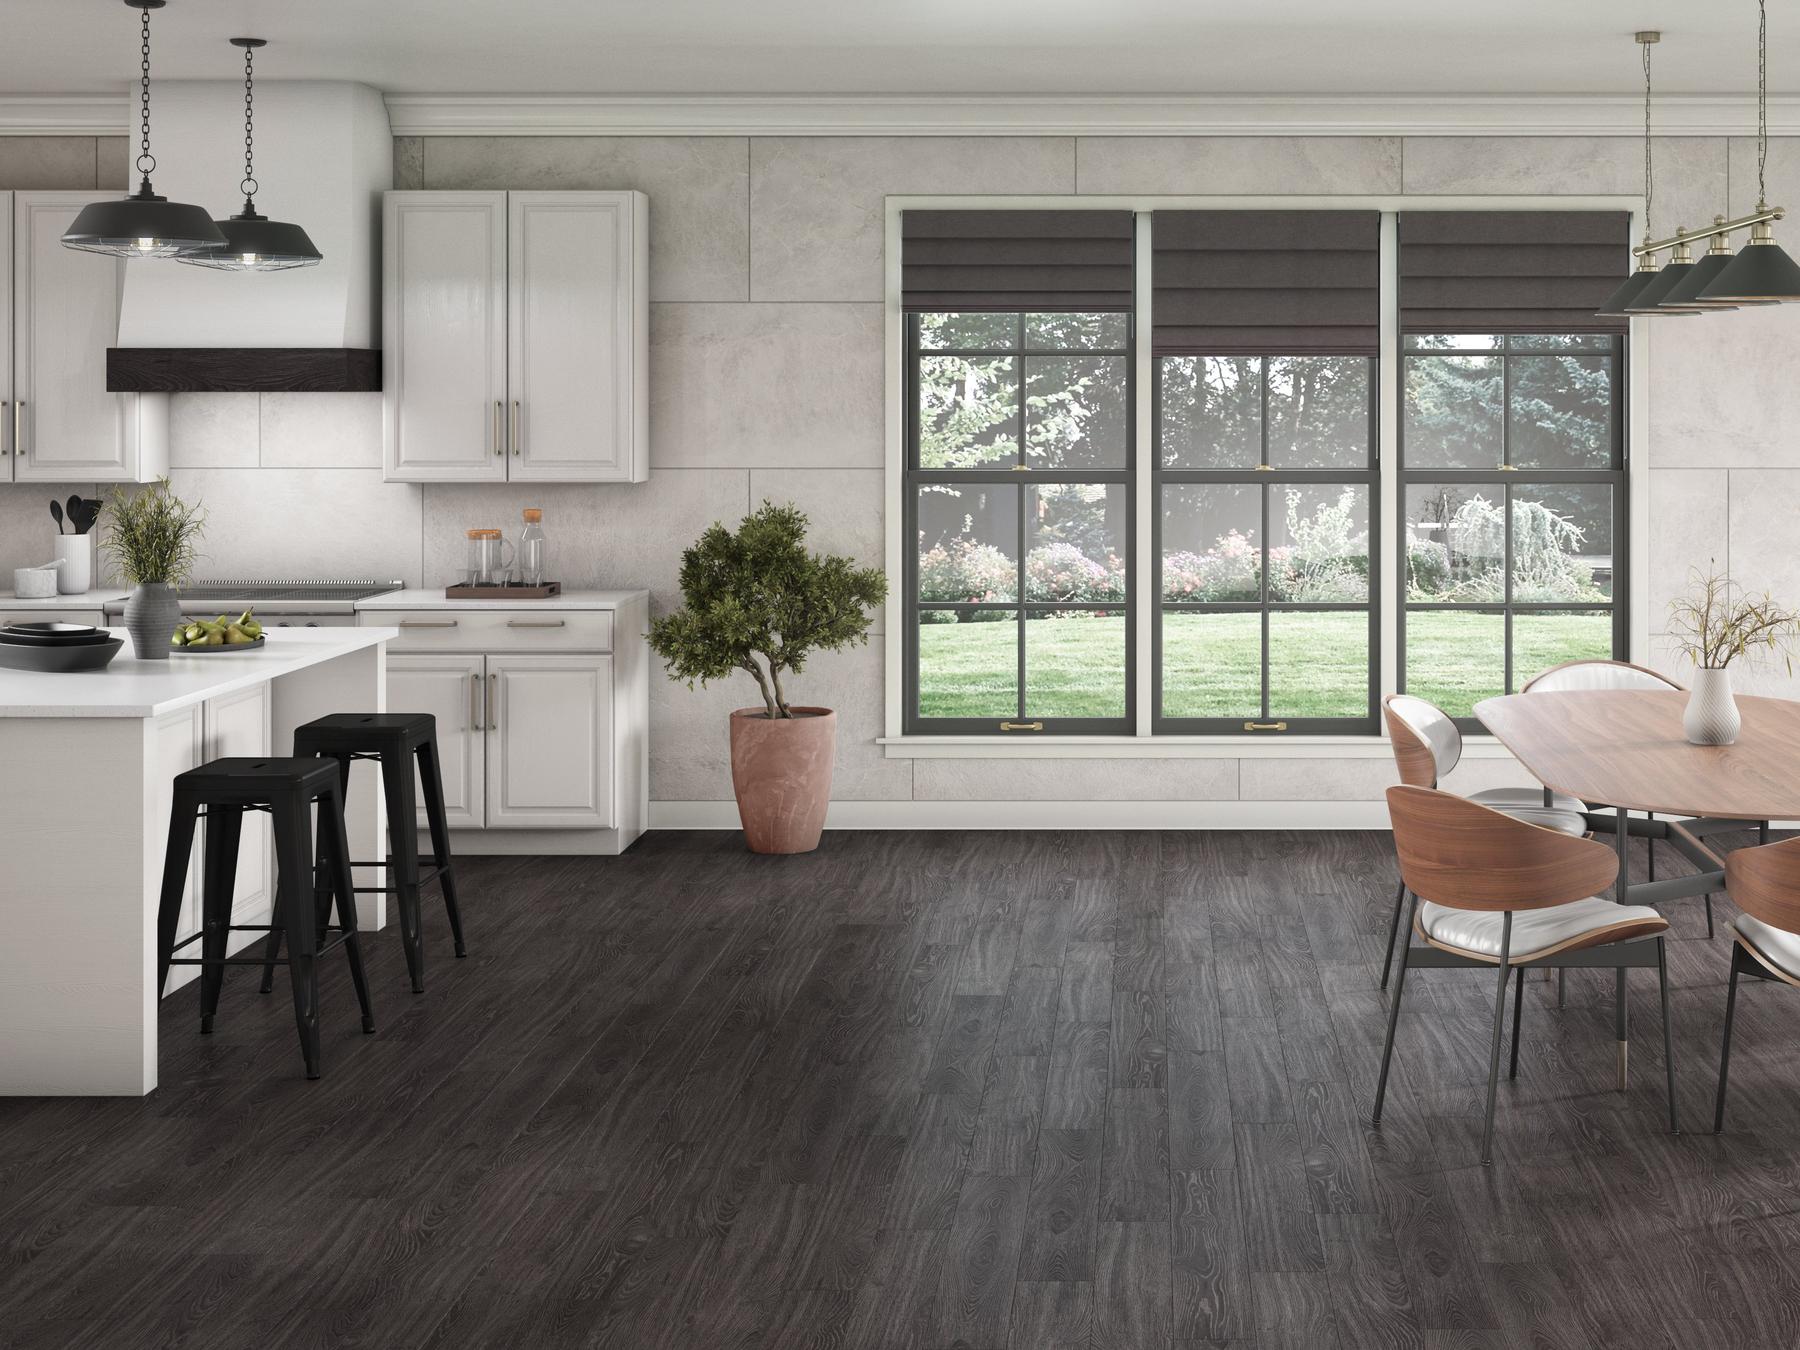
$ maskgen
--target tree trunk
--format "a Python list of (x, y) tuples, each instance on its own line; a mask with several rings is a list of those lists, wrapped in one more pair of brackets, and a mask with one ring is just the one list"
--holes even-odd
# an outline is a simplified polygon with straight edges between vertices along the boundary
[(770, 674), (774, 689), (774, 697), (779, 710), (779, 717), (788, 718), (792, 717), (781, 682), (778, 666), (772, 658), (770, 664)]
[(746, 657), (743, 666), (755, 678), (764, 699), (768, 717), (772, 719), (782, 715), (777, 709), (776, 700), (760, 666), (753, 657)]

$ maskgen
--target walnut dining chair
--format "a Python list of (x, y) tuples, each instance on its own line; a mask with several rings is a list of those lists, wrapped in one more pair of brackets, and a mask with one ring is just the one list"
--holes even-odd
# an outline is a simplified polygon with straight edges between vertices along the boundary
[(1715, 1110), (1714, 1132), (1722, 1131), (1739, 977), (1743, 974), (1800, 988), (1800, 842), (1800, 837), (1738, 850), (1725, 855), (1726, 891), (1741, 912), (1731, 926), (1734, 937)]
[[(1452, 718), (1427, 700), (1410, 695), (1394, 694), (1383, 698), (1383, 711), (1401, 783), (1433, 790), (1458, 765), (1463, 749), (1462, 735)], [(1528, 788), (1493, 788), (1476, 792), (1466, 798), (1510, 815), (1565, 834), (1580, 836), (1588, 832), (1585, 803), (1569, 795)], [(1387, 989), (1405, 896), (1405, 885), (1402, 880), (1395, 897), (1380, 987)]]
[[(1524, 969), (1541, 966), (1617, 969), (1656, 966), (1660, 983), (1670, 1131), (1678, 1133), (1665, 944), (1668, 923), (1653, 908), (1618, 904), (1597, 894), (1617, 881), (1617, 857), (1606, 844), (1516, 818), (1452, 793), (1401, 784), (1386, 793), (1409, 911), (1407, 940), (1401, 945), (1371, 1123), (1379, 1128), (1408, 968), (1497, 968), (1481, 1162), (1491, 1163), (1501, 1037), (1509, 975), (1515, 979), (1510, 1077), (1516, 1077)], [(1616, 1013), (1622, 1034), (1625, 1009), (1622, 988)]]

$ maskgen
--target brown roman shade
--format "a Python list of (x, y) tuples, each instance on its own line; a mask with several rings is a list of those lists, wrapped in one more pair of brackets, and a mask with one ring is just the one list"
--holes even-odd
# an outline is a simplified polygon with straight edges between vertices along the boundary
[(1403, 333), (1624, 333), (1627, 319), (1596, 317), (1595, 310), (1616, 290), (1630, 268), (1629, 215), (1618, 211), (1405, 212), (1399, 218), (1399, 295)]
[(902, 304), (907, 311), (1130, 311), (1133, 306), (1134, 216), (1129, 211), (1106, 210), (906, 210), (902, 217)]
[(1177, 355), (1377, 355), (1379, 343), (1379, 214), (1373, 211), (1226, 210), (1156, 211), (1153, 223), (1153, 341), (1155, 353)]

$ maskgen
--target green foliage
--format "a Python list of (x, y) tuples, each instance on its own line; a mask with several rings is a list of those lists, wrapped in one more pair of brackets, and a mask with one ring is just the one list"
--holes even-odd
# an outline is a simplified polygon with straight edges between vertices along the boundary
[[(1448, 494), (1429, 516), (1441, 520), (1447, 514), (1444, 543), (1419, 539), (1408, 524), (1408, 598), (1415, 601), (1502, 602), (1505, 598), (1505, 518), (1502, 505), (1477, 492), (1461, 501)], [(1529, 602), (1601, 602), (1608, 597), (1595, 582), (1592, 567), (1577, 555), (1587, 532), (1572, 520), (1545, 504), (1515, 495), (1512, 505), (1513, 600)]]
[(205, 527), (203, 509), (186, 504), (172, 494), (167, 477), (133, 494), (117, 487), (105, 512), (101, 549), (113, 562), (120, 577), (133, 585), (162, 582), (178, 587), (189, 578), (199, 555), (196, 547)]
[(734, 531), (715, 521), (683, 555), (680, 576), (684, 607), (651, 623), (649, 645), (665, 662), (669, 675), (693, 687), (744, 669), (756, 679), (771, 719), (793, 716), (781, 680), (782, 671), (802, 672), (809, 653), (866, 644), (871, 608), (886, 599), (887, 581), (880, 569), (858, 568), (850, 558), (809, 553), (803, 545), (808, 519), (796, 507), (765, 502)]

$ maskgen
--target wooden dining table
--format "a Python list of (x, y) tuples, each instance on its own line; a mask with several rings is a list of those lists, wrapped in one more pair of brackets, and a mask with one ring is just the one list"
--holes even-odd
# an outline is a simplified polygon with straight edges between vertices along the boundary
[[(1682, 723), (1688, 693), (1674, 690), (1588, 690), (1518, 694), (1484, 700), (1475, 706), (1476, 717), (1547, 788), (1587, 802), (1591, 828), (1614, 835), (1619, 859), (1614, 895), (1620, 903), (1647, 904), (1723, 890), (1725, 862), (1706, 840), (1721, 833), (1751, 829), (1766, 843), (1770, 819), (1800, 819), (1800, 702), (1762, 697), (1738, 697), (1742, 725), (1736, 744), (1698, 747), (1687, 742)], [(1695, 874), (1631, 884), (1628, 869), (1628, 842), (1632, 836), (1665, 840), (1697, 867)], [(1628, 1033), (1624, 994), (1625, 970), (1617, 971), (1616, 1014), (1621, 1089), (1626, 1075)]]

